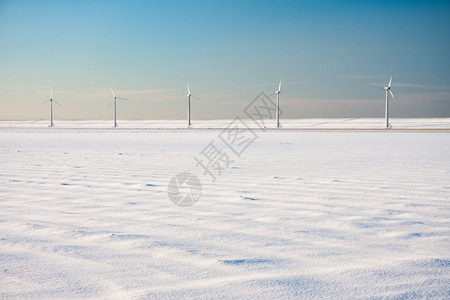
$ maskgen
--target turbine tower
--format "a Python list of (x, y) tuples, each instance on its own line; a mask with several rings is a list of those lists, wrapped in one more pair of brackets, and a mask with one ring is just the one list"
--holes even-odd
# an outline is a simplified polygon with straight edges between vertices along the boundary
[(187, 84), (187, 87), (188, 93), (186, 98), (187, 102), (187, 127), (191, 127), (192, 123), (191, 122), (191, 97), (196, 99), (199, 100), (201, 100), (200, 99), (192, 95), (190, 89), (189, 84)]
[(280, 128), (280, 119), (279, 121), (280, 112), (279, 108), (280, 104), (281, 84), (281, 80), (280, 80), (278, 89), (277, 90), (275, 93), (277, 97), (276, 114), (276, 122), (277, 128)]
[(391, 74), (390, 79), (388, 85), (389, 86), (384, 87), (385, 93), (386, 93), (385, 104), (385, 126), (386, 128), (390, 128), (389, 117), (389, 93), (392, 97), (394, 101), (395, 99), (393, 92), (392, 94), (391, 86), (392, 80), (392, 76)]
[(59, 105), (61, 105), (60, 104), (53, 100), (53, 90), (51, 89), (50, 95), (50, 99), (43, 102), (42, 104), (49, 102), (50, 102), (50, 122), (49, 127), (54, 127), (53, 116), (53, 102)]
[(117, 97), (115, 94), (112, 88), (111, 87), (111, 91), (113, 98), (113, 116), (114, 126), (116, 129), (117, 125), (117, 101), (118, 99), (122, 100), (126, 100), (128, 99)]
[(187, 127), (190, 127), (192, 125), (191, 122), (191, 108), (190, 104), (191, 98), (191, 94), (190, 89), (188, 84), (187, 83), (187, 88), (188, 92), (187, 97), (188, 113), (187, 120)]

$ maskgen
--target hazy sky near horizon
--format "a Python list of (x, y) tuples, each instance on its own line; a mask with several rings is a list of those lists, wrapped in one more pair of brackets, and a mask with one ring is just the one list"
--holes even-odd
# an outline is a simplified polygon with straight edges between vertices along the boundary
[(192, 93), (203, 100), (193, 102), (193, 119), (230, 118), (240, 115), (247, 104), (262, 91), (270, 94), (275, 91), (279, 80), (283, 79), (284, 118), (332, 117), (384, 117), (384, 91), (380, 90), (393, 73), (393, 90), (396, 97), (391, 106), (391, 117), (450, 117), (450, 1), (100, 1), (0, 1), (0, 120), (48, 118), (48, 105), (40, 103), (49, 98), (50, 88), (54, 88), (54, 99), (62, 105), (55, 108), (55, 119), (109, 119), (112, 115), (110, 87), (114, 88), (118, 96), (130, 99), (119, 103), (119, 119), (180, 119), (186, 117), (186, 82), (190, 84)]

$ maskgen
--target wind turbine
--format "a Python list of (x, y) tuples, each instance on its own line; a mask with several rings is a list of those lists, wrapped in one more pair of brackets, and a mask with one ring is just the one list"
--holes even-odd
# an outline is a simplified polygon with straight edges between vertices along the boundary
[(59, 105), (60, 105), (60, 104), (53, 100), (53, 91), (51, 88), (50, 99), (43, 102), (42, 104), (49, 102), (50, 102), (50, 123), (49, 127), (54, 127), (53, 118), (53, 102)]
[(114, 127), (117, 127), (117, 101), (118, 99), (122, 100), (126, 100), (128, 99), (117, 97), (115, 94), (112, 88), (111, 87), (111, 91), (113, 98), (113, 113)]
[(187, 127), (190, 127), (192, 125), (191, 120), (191, 97), (196, 99), (200, 100), (200, 99), (192, 95), (190, 89), (189, 84), (187, 84), (187, 87), (188, 93), (186, 98), (188, 106), (187, 123)]
[(276, 114), (276, 124), (278, 129), (280, 126), (280, 122), (279, 118), (280, 114), (280, 108), (279, 110), (280, 103), (281, 85), (281, 80), (280, 80), (278, 89), (275, 92), (275, 93), (277, 97)]
[(386, 93), (385, 108), (385, 126), (386, 128), (390, 128), (389, 119), (389, 93), (392, 97), (394, 101), (395, 99), (393, 92), (392, 94), (391, 86), (392, 80), (392, 76), (391, 74), (390, 79), (388, 85), (389, 86), (384, 87), (385, 93)]

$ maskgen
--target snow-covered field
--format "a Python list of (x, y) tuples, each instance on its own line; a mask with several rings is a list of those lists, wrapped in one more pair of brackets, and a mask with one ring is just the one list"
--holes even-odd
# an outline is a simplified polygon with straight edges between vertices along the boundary
[[(58, 128), (45, 128), (45, 122), (0, 122), (0, 299), (71, 298), (149, 299), (154, 298), (347, 298), (450, 298), (450, 134), (446, 132), (346, 131), (257, 131), (258, 138), (213, 182), (194, 161), (210, 142), (220, 145), (220, 130), (151, 129), (164, 127), (159, 121), (120, 122), (121, 130), (105, 130), (110, 122), (66, 122), (57, 123)], [(167, 185), (172, 177), (181, 172), (194, 173), (201, 181), (203, 190), (200, 200), (192, 207), (176, 207), (168, 198)], [(449, 119), (413, 121), (392, 119), (393, 126), (416, 128), (449, 128)], [(310, 128), (314, 123), (325, 128), (345, 126), (353, 129), (358, 121), (330, 120), (308, 120)], [(383, 120), (359, 121), (359, 128), (383, 126)], [(201, 121), (203, 128), (214, 128), (229, 121), (222, 121)], [(300, 127), (304, 122), (291, 120), (291, 124)]]

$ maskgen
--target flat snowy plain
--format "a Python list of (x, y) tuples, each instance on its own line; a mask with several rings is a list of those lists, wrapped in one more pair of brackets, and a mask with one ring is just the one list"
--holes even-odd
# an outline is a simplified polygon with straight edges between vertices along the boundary
[[(119, 122), (120, 129), (109, 129), (110, 121), (56, 122), (56, 128), (45, 128), (46, 122), (0, 122), (0, 299), (69, 298), (147, 299), (158, 298), (353, 298), (450, 298), (450, 119), (407, 119), (391, 120), (395, 128), (441, 128), (443, 132), (361, 130), (383, 127), (382, 119), (322, 120), (285, 121), (285, 126), (309, 129), (256, 131), (258, 138), (213, 182), (193, 160), (211, 141), (220, 146), (219, 129), (175, 129), (184, 125), (184, 121), (133, 121)], [(167, 186), (172, 176), (182, 172), (196, 173), (203, 185), (202, 196), (193, 207), (177, 207), (168, 199)], [(199, 128), (225, 127), (229, 121), (198, 121)], [(311, 130), (315, 128), (344, 128), (356, 130), (343, 131)]]

